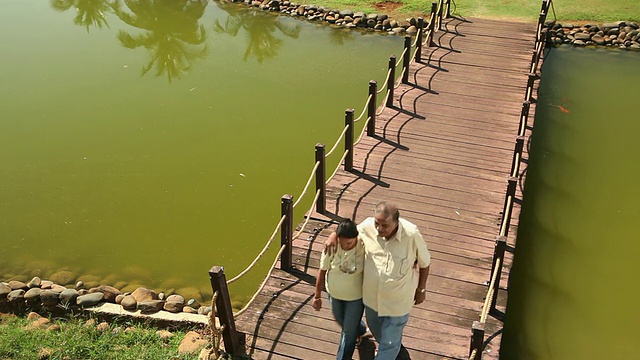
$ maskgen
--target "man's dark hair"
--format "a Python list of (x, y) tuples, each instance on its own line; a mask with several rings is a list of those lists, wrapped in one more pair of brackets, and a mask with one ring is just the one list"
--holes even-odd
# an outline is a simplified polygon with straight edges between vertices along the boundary
[(340, 237), (350, 238), (354, 238), (358, 236), (358, 232), (357, 225), (350, 219), (344, 219), (338, 226), (336, 230), (337, 235)]

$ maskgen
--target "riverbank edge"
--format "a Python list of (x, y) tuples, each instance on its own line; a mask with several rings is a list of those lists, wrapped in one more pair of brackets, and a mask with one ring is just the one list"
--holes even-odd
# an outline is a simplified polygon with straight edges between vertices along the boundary
[[(302, 20), (313, 22), (322, 22), (331, 27), (365, 31), (370, 31), (392, 35), (416, 35), (418, 31), (418, 18), (410, 17), (403, 20), (391, 19), (387, 14), (367, 13), (363, 11), (354, 11), (349, 9), (341, 10), (330, 9), (323, 6), (299, 4), (290, 1), (274, 0), (231, 0), (231, 3), (259, 9), (265, 11), (287, 15)], [(557, 46), (563, 44), (570, 44), (576, 46), (597, 46), (633, 50), (640, 50), (639, 23), (625, 20), (605, 23), (590, 22), (575, 26), (573, 22), (558, 22), (554, 20), (550, 20), (545, 23), (548, 30), (547, 46)], [(229, 3), (225, 1), (215, 0), (221, 4)], [(428, 26), (425, 18), (424, 29)]]

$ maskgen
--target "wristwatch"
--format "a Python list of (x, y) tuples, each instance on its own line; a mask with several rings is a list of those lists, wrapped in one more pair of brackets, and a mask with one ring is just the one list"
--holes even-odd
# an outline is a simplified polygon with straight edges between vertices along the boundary
[(421, 293), (426, 293), (426, 288), (418, 288), (417, 291)]

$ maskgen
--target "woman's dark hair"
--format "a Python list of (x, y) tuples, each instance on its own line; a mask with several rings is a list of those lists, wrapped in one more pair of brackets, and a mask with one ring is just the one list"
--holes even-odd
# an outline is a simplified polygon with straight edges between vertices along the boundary
[(350, 219), (344, 219), (338, 226), (336, 230), (337, 235), (340, 237), (350, 238), (354, 238), (358, 236), (358, 232), (357, 225)]

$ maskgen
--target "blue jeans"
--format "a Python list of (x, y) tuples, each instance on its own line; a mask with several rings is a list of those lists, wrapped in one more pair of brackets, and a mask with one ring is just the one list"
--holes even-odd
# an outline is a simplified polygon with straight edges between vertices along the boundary
[(362, 299), (347, 301), (337, 299), (330, 297), (333, 314), (336, 320), (342, 328), (341, 337), (336, 359), (339, 360), (351, 360), (356, 347), (357, 337), (364, 334), (361, 323), (364, 307)]
[(408, 320), (409, 315), (397, 316), (379, 316), (377, 312), (369, 307), (365, 307), (367, 323), (371, 332), (379, 345), (378, 352), (374, 360), (395, 360), (402, 346), (401, 342), (403, 330)]

